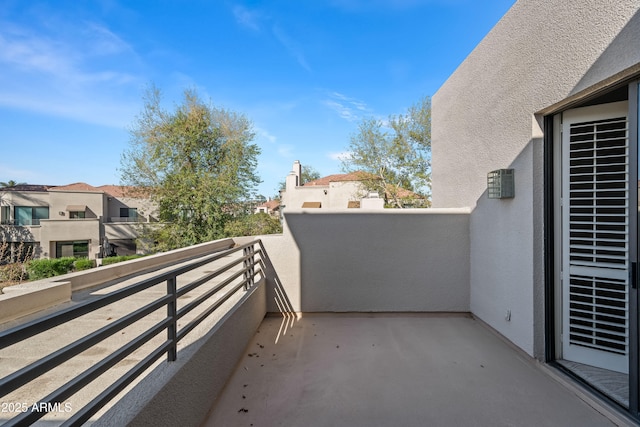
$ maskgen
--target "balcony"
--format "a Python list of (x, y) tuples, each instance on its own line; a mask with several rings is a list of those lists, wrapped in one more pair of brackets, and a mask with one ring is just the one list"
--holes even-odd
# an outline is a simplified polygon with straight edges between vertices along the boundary
[[(161, 255), (151, 258), (58, 279), (73, 291), (72, 298), (64, 304), (2, 324), (1, 329), (31, 327), (30, 338), (18, 339), (8, 330), (0, 334), (0, 390), (4, 390), (0, 402), (23, 404), (31, 411), (34, 403), (55, 403), (39, 422), (25, 415), (18, 422), (57, 425), (72, 416), (72, 424), (119, 425), (370, 425), (555, 425), (570, 426), (625, 425), (628, 421), (610, 406), (542, 362), (537, 361), (474, 316), (470, 309), (469, 246), (469, 212), (465, 210), (409, 210), (401, 212), (287, 212), (284, 235), (262, 237), (261, 245), (248, 238), (238, 238), (229, 252), (205, 245)], [(82, 314), (53, 328), (40, 318), (73, 312), (81, 307)], [(139, 336), (158, 326), (159, 333), (137, 349), (125, 354)], [(29, 381), (12, 378), (18, 371), (28, 372)], [(85, 405), (98, 401), (101, 406), (83, 414)], [(1, 413), (0, 422), (9, 421), (15, 414)], [(36, 334), (38, 322), (47, 330)], [(203, 302), (196, 310), (190, 303)], [(129, 379), (129, 372), (141, 374)]]
[(131, 216), (127, 217), (109, 217), (107, 222), (112, 223), (136, 223), (147, 222), (147, 219), (143, 216)]
[(268, 317), (263, 321), (221, 395), (213, 405), (204, 426), (282, 425), (287, 426), (492, 426), (501, 425), (524, 426), (595, 426), (610, 425), (610, 421), (591, 406), (595, 402), (586, 400), (548, 368), (530, 359), (470, 315), (406, 314), (343, 314), (303, 316), (299, 319)]

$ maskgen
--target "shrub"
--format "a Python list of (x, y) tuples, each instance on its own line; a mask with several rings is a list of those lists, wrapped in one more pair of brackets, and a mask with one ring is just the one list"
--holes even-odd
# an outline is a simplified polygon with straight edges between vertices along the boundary
[(142, 257), (144, 255), (127, 255), (125, 256), (119, 256), (107, 257), (103, 259), (102, 264), (103, 265), (108, 265), (117, 263), (134, 259)]
[(86, 258), (80, 258), (75, 260), (74, 265), (73, 263), (75, 271), (80, 271), (90, 269), (94, 267), (95, 265), (94, 261), (90, 259)]
[(27, 276), (22, 263), (11, 263), (1, 266), (0, 267), (0, 282), (18, 282), (23, 280)]
[(68, 273), (72, 270), (75, 258), (71, 257), (62, 257), (64, 258), (48, 259), (42, 259), (32, 260), (27, 263), (27, 270), (30, 280), (38, 280), (55, 276)]

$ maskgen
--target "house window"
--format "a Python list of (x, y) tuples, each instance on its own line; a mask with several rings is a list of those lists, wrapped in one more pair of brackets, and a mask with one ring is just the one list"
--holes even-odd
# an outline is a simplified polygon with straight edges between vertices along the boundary
[(131, 222), (135, 222), (137, 219), (138, 215), (137, 208), (120, 208), (120, 217), (122, 218), (127, 218), (122, 220), (124, 221)]
[(14, 210), (15, 224), (21, 226), (40, 225), (40, 220), (49, 218), (49, 207), (26, 207), (16, 206)]
[(72, 219), (84, 219), (86, 216), (86, 212), (84, 211), (73, 211), (69, 212), (69, 218)]
[(4, 206), (0, 207), (0, 224), (9, 224), (10, 222), (10, 206)]
[(89, 240), (84, 240), (82, 241), (68, 241), (56, 242), (56, 258), (65, 257), (87, 258), (89, 254)]

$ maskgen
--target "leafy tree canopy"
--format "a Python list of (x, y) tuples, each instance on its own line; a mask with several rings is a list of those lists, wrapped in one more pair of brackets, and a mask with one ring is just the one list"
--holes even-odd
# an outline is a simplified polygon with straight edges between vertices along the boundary
[(347, 172), (362, 172), (362, 184), (370, 191), (376, 191), (385, 198), (386, 204), (395, 207), (403, 207), (403, 199), (411, 198), (410, 194), (427, 197), (429, 193), (431, 165), (431, 102), (429, 97), (425, 97), (410, 107), (405, 114), (389, 117), (387, 121), (374, 118), (364, 119), (359, 125), (358, 132), (352, 135), (348, 149), (350, 155), (343, 159), (343, 169)]
[(13, 180), (11, 180), (4, 182), (0, 182), (0, 188), (7, 187), (13, 187), (21, 185), (26, 185), (26, 183), (22, 182), (17, 182)]
[(157, 242), (161, 250), (187, 246), (224, 237), (224, 227), (237, 213), (237, 205), (251, 199), (257, 185), (260, 181), (256, 171), (259, 147), (251, 142), (254, 137), (250, 121), (243, 115), (204, 103), (193, 90), (186, 90), (181, 104), (172, 111), (163, 110), (160, 91), (152, 86), (145, 92), (143, 109), (130, 130), (130, 145), (121, 157), (121, 174), (123, 183), (141, 188), (148, 193), (159, 209), (158, 215), (161, 226), (152, 228), (151, 238)]
[(282, 225), (279, 218), (275, 217), (263, 212), (254, 214), (241, 216), (233, 219), (225, 225), (225, 234), (229, 236), (252, 236), (270, 234), (277, 234), (282, 233)]

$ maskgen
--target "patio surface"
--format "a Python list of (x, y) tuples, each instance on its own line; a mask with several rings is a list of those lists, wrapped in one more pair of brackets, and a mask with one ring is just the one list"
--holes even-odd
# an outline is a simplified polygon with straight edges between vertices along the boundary
[(299, 319), (275, 317), (266, 317), (220, 397), (213, 405), (205, 426), (531, 426), (599, 426), (632, 425), (546, 366), (515, 349), (482, 323), (468, 316), (460, 315), (363, 314), (357, 315), (305, 315)]

